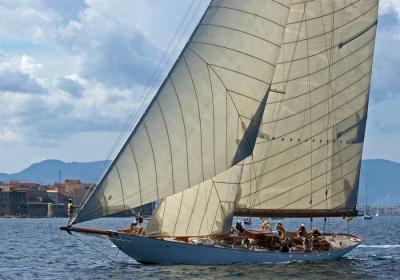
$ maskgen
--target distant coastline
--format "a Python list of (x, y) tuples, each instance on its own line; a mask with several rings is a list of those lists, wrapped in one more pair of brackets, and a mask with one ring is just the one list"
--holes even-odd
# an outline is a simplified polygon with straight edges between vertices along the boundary
[[(97, 183), (102, 174), (112, 161), (76, 162), (65, 162), (58, 160), (46, 160), (34, 164), (19, 172), (10, 174), (4, 173), (0, 173), (0, 182), (7, 183), (11, 181), (26, 182), (47, 185), (62, 182), (67, 179), (74, 179), (88, 184)], [(382, 159), (367, 159), (362, 161), (359, 186), (358, 205), (364, 205), (365, 189), (365, 185), (368, 184), (368, 198), (369, 204), (378, 207), (388, 207), (400, 205), (400, 163)]]

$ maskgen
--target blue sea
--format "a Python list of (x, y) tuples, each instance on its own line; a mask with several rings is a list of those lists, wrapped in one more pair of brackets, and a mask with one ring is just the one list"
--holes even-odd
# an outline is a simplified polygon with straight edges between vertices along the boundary
[[(48, 219), (0, 219), (0, 279), (158, 279), (331, 279), (400, 279), (400, 217), (379, 216), (369, 220), (364, 220), (360, 217), (353, 219), (348, 226), (344, 220), (337, 218), (328, 219), (326, 231), (337, 232), (350, 232), (365, 237), (364, 243), (340, 260), (331, 262), (309, 263), (289, 263), (274, 265), (269, 264), (257, 265), (211, 266), (195, 266), (179, 265), (175, 266), (143, 265), (137, 263), (122, 253), (109, 240), (83, 235), (70, 235), (59, 230), (59, 227), (66, 224), (67, 220), (54, 218)], [(83, 225), (103, 229), (125, 228), (131, 223), (131, 218), (105, 218), (90, 222)], [(301, 219), (282, 219), (287, 230), (293, 230), (301, 223), (310, 224), (309, 220)], [(261, 220), (253, 218), (253, 226), (257, 227)], [(315, 220), (316, 224), (323, 230), (322, 220)]]

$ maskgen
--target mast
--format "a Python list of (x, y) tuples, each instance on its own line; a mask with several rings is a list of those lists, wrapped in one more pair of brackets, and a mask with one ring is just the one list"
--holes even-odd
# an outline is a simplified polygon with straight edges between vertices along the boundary
[(368, 185), (366, 184), (365, 199), (365, 213), (367, 216), (369, 211), (368, 210), (367, 195), (368, 189)]

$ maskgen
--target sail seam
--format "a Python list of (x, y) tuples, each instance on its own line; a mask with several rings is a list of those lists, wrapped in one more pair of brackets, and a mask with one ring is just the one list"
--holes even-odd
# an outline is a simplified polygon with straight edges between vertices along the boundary
[(232, 10), (240, 12), (251, 15), (255, 17), (260, 18), (267, 21), (272, 23), (283, 28), (286, 28), (283, 25), (270, 19), (264, 17), (250, 12), (235, 8), (224, 6), (214, 5), (210, 5), (210, 7), (218, 8), (221, 9), (225, 9)]
[(214, 171), (214, 175), (216, 175), (216, 163), (215, 156), (216, 152), (215, 147), (215, 136), (216, 138), (215, 131), (215, 111), (214, 92), (211, 77), (209, 66), (203, 59), (203, 63), (207, 64), (206, 65), (207, 70), (209, 78), (211, 93), (212, 103), (212, 107), (213, 133), (213, 138), (212, 136), (213, 142), (213, 157)]
[(158, 100), (157, 98), (156, 103), (157, 103), (161, 113), (166, 131), (167, 135), (168, 142), (169, 146), (170, 153), (171, 167), (171, 173), (172, 179), (171, 177), (172, 187), (172, 193), (176, 193), (175, 186), (174, 169), (173, 160), (172, 156), (173, 158), (171, 143), (171, 139), (170, 139), (168, 127), (165, 118), (164, 113)]
[(143, 121), (143, 125), (145, 129), (146, 133), (146, 134), (148, 138), (152, 153), (153, 161), (154, 165), (155, 179), (156, 187), (157, 199), (159, 199), (159, 192), (158, 179), (158, 175), (157, 171), (155, 155), (154, 150), (152, 143), (151, 137), (150, 137), (146, 123), (145, 118)]
[[(264, 161), (268, 159), (270, 159), (279, 155), (282, 153), (286, 152), (303, 144), (304, 142), (303, 140), (302, 142), (298, 142), (298, 144), (294, 145), (289, 148), (279, 152), (267, 158), (264, 158), (257, 161), (254, 161), (244, 165), (250, 165)], [(322, 130), (317, 134), (310, 138), (318, 138), (317, 137), (318, 135), (323, 134), (326, 130), (324, 130), (326, 129)], [(345, 120), (349, 118), (355, 114), (353, 113), (344, 118), (344, 120)], [(327, 143), (320, 146), (318, 147), (323, 147), (329, 144), (329, 143), (324, 141), (324, 143)], [(329, 127), (328, 126), (327, 130), (333, 127), (336, 125), (333, 125)], [(287, 163), (278, 167), (279, 168), (286, 165), (287, 164), (288, 164), (291, 162)], [(363, 105), (358, 111), (363, 109), (364, 107)], [(311, 141), (311, 139), (306, 139), (309, 140)], [(277, 139), (280, 138), (279, 136)], [(306, 154), (303, 155), (307, 155), (307, 152)], [(302, 155), (300, 158), (303, 157)], [(299, 159), (298, 157), (296, 160)], [(276, 169), (271, 169), (274, 170)]]
[[(339, 76), (336, 77), (333, 81), (337, 81), (338, 80), (347, 74), (357, 69), (358, 67), (371, 59), (371, 57), (368, 57), (360, 63), (354, 67), (353, 67)], [(285, 99), (281, 101), (271, 102), (267, 104), (267, 106), (270, 105), (291, 100), (302, 97), (303, 96), (309, 93), (308, 91), (299, 95)], [(332, 81), (331, 81), (328, 82), (323, 84), (317, 87), (310, 91), (310, 93), (311, 93), (320, 89), (325, 86), (329, 85)], [(366, 72), (359, 80), (356, 81), (358, 82), (368, 76), (372, 72), (368, 71), (370, 72)], [(345, 90), (354, 85), (355, 83), (347, 86), (343, 89)], [(269, 122), (264, 122), (263, 124), (273, 123), (275, 121), (267, 121)], [(340, 92), (344, 90), (339, 91)]]
[(245, 34), (250, 36), (261, 40), (267, 43), (269, 43), (279, 48), (280, 46), (277, 44), (271, 41), (259, 36), (245, 31), (230, 27), (220, 25), (216, 24), (207, 23), (203, 23), (200, 25), (205, 26), (219, 27), (218, 28), (226, 29), (234, 31)]
[[(295, 62), (318, 56), (325, 53), (327, 54), (334, 49), (338, 47), (339, 47), (340, 43), (336, 44), (335, 44), (328, 48), (326, 48), (323, 50), (317, 53), (315, 53), (311, 55), (298, 58), (290, 60), (284, 61), (279, 62), (278, 65), (289, 64), (287, 63)], [(363, 44), (357, 49), (355, 50), (357, 51), (366, 46), (372, 41), (375, 39), (374, 36), (372, 36), (372, 38), (368, 40), (365, 44)], [(322, 36), (326, 37), (326, 35), (321, 35), (322, 38)], [(368, 32), (367, 30), (366, 35)], [(374, 32), (370, 32), (372, 33)], [(375, 34), (371, 34), (373, 35)]]
[(187, 137), (186, 126), (183, 112), (176, 88), (172, 79), (172, 77), (170, 77), (170, 81), (172, 86), (174, 90), (175, 95), (177, 99), (179, 107), (181, 114), (183, 126), (185, 139), (186, 149), (186, 157), (187, 173), (188, 185), (190, 185), (190, 180), (189, 161), (189, 157), (188, 142)]
[(284, 7), (288, 9), (290, 9), (290, 7), (285, 5), (284, 4), (280, 2), (275, 0), (270, 0), (273, 2), (277, 4), (282, 6), (283, 7)]
[[(369, 74), (368, 72), (367, 75), (366, 75), (353, 84), (347, 87), (343, 90), (341, 90), (332, 95), (332, 96), (325, 99), (316, 103), (310, 107), (311, 109), (316, 107), (328, 101), (333, 97), (338, 97), (345, 94), (343, 92), (358, 84), (359, 82), (363, 80), (370, 75)], [(269, 121), (262, 124), (268, 124), (277, 122), (282, 121), (289, 118), (297, 116), (297, 115), (305, 112), (309, 109), (304, 109), (301, 111), (299, 111), (294, 114), (283, 117), (274, 121)], [(369, 85), (367, 88), (362, 91), (361, 92), (361, 93), (366, 90), (369, 89)], [(354, 100), (354, 96), (353, 98), (352, 98), (348, 101), (350, 101)], [(356, 97), (360, 96), (361, 95), (357, 95)]]
[[(338, 178), (328, 184), (331, 186), (335, 183), (340, 181), (347, 176), (353, 173), (358, 169), (358, 164), (357, 167), (353, 169), (351, 169), (351, 171), (343, 175), (343, 174)], [(293, 204), (307, 197), (305, 195), (304, 197), (300, 197), (300, 198), (292, 202), (285, 205), (280, 208), (281, 209), (288, 206)], [(327, 187), (325, 185), (313, 191), (316, 192), (317, 192)], [(352, 160), (361, 154), (361, 152), (358, 152), (356, 155), (349, 160), (345, 161), (346, 162)], [(314, 207), (324, 202), (325, 202), (325, 197), (324, 199), (315, 204)], [(333, 197), (333, 196), (329, 197), (327, 198), (329, 199)], [(341, 190), (339, 193), (344, 191), (345, 190)], [(340, 168), (340, 166), (335, 167), (338, 168)]]
[[(280, 183), (287, 179), (289, 179), (306, 171), (314, 166), (332, 158), (334, 156), (330, 156), (316, 163), (315, 163), (311, 166), (291, 174), (290, 175), (280, 179), (273, 183), (262, 188), (257, 191), (260, 191), (265, 190), (271, 188), (271, 187)], [(323, 172), (324, 173), (319, 174), (316, 178), (320, 177), (328, 173), (332, 170), (339, 168), (345, 163), (349, 162), (361, 154), (358, 152), (352, 156), (348, 159), (340, 164), (335, 166), (336, 167), (331, 168), (331, 170)], [(297, 185), (290, 190), (290, 191), (300, 187), (310, 182), (311, 182), (311, 180), (307, 180), (301, 184)], [(262, 203), (263, 203), (270, 200), (271, 199), (268, 199), (261, 202)], [(309, 194), (308, 194), (301, 198), (306, 198)], [(277, 195), (277, 197), (284, 194), (285, 193), (280, 193), (282, 194)], [(269, 173), (264, 173), (266, 174), (259, 175), (262, 176), (266, 175)], [(242, 198), (244, 198), (248, 196), (247, 194), (246, 196), (242, 196)], [(333, 184), (331, 182), (329, 185)], [(335, 153), (338, 154), (339, 152)], [(325, 187), (324, 185), (323, 188)]]
[[(316, 74), (336, 65), (344, 60), (349, 57), (353, 55), (361, 50), (368, 45), (368, 44), (366, 45), (361, 47), (361, 48), (354, 51), (341, 58), (341, 59), (333, 63), (332, 64), (332, 65), (321, 68), (309, 74), (311, 76), (315, 74)], [(310, 76), (308, 75), (303, 75), (305, 76), (301, 76), (291, 79), (287, 80), (286, 83), (294, 81), (299, 80), (308, 76)], [(278, 82), (272, 83), (272, 85), (279, 84), (283, 83), (284, 81), (280, 81)], [(367, 60), (372, 57), (373, 54), (369, 54), (367, 58), (365, 59)], [(357, 66), (361, 64), (360, 62)]]
[[(189, 227), (191, 222), (194, 211), (195, 210), (192, 210), (190, 215), (188, 223), (186, 229), (186, 236), (188, 233)], [(199, 189), (201, 185), (201, 183), (197, 185), (197, 189), (194, 203), (193, 205), (195, 206), (197, 202), (198, 197)]]
[(135, 164), (137, 172), (138, 181), (139, 185), (139, 196), (141, 204), (143, 204), (142, 193), (141, 191), (142, 189), (140, 177), (140, 174), (137, 162), (134, 151), (132, 145), (130, 141), (128, 141), (128, 144), (132, 153), (132, 154)]
[(204, 61), (207, 65), (212, 66), (236, 73), (243, 76), (251, 78), (260, 82), (264, 84), (269, 84), (264, 81), (257, 78), (244, 73), (236, 70), (231, 69), (221, 66), (209, 63), (200, 55), (192, 48), (190, 47), (188, 47), (188, 49), (198, 56), (200, 59)]
[(294, 41), (287, 42), (283, 42), (283, 45), (286, 45), (301, 42), (307, 40), (316, 38), (321, 36), (326, 35), (330, 33), (334, 33), (334, 31), (336, 31), (342, 28), (356, 20), (361, 18), (379, 6), (375, 5), (373, 6), (363, 14), (360, 15), (354, 18), (350, 21), (343, 24), (333, 29), (332, 29), (326, 33), (316, 35), (311, 37), (298, 40)]
[(204, 181), (204, 168), (203, 149), (203, 139), (202, 124), (202, 120), (201, 116), (199, 100), (197, 90), (194, 82), (193, 77), (188, 64), (186, 60), (185, 55), (183, 55), (183, 60), (187, 68), (193, 87), (196, 99), (196, 103), (198, 111), (199, 122), (200, 136), (200, 151), (201, 159), (202, 179)]
[[(352, 174), (352, 173), (356, 172), (360, 169), (360, 165), (358, 163), (357, 167), (350, 172), (346, 174), (341, 178), (338, 180), (342, 180), (345, 177)], [(346, 191), (344, 188), (342, 189), (338, 192), (333, 194), (331, 192), (331, 196), (328, 197), (328, 199), (330, 199)], [(325, 201), (323, 200), (320, 201), (316, 204), (314, 205), (316, 206), (321, 204)], [(354, 187), (355, 189), (355, 186)]]
[[(306, 21), (311, 21), (317, 19), (323, 18), (329, 16), (330, 16), (336, 13), (346, 9), (352, 6), (357, 3), (361, 2), (361, 0), (356, 0), (358, 1), (351, 2), (351, 3), (347, 5), (342, 7), (342, 8), (335, 10), (333, 12), (325, 14), (322, 13), (322, 8), (321, 11), (322, 16), (308, 18)], [(300, 21), (297, 21), (293, 22), (289, 22), (287, 23), (288, 27), (290, 25), (296, 24), (302, 22)], [(321, 5), (321, 0), (313, 0), (311, 1), (305, 1), (308, 3), (316, 1), (319, 1)], [(302, 4), (303, 4), (302, 2), (300, 3), (295, 3), (291, 5)]]
[(206, 206), (205, 210), (202, 217), (198, 233), (199, 236), (201, 231), (201, 230), (203, 226), (203, 224), (204, 218), (207, 212), (209, 201), (209, 200), (211, 196), (212, 188), (210, 188), (210, 191), (208, 195)]
[(123, 207), (124, 211), (126, 211), (125, 198), (125, 194), (123, 188), (122, 182), (119, 171), (118, 164), (117, 162), (115, 165), (115, 168), (118, 176), (121, 188), (122, 199)]
[(191, 44), (198, 44), (214, 46), (215, 47), (225, 49), (234, 52), (239, 53), (254, 59), (267, 64), (273, 67), (275, 65), (270, 62), (255, 56), (248, 53), (243, 52), (239, 50), (234, 49), (229, 47), (223, 46), (216, 44), (208, 42), (194, 41), (192, 41)]

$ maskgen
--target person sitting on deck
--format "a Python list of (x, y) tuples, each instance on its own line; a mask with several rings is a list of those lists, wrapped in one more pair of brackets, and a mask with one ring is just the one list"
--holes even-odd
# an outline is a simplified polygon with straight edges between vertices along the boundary
[(280, 243), (280, 247), (279, 251), (282, 252), (287, 252), (291, 251), (292, 245), (292, 244), (288, 238), (283, 239)]
[(278, 222), (275, 227), (275, 229), (278, 233), (279, 234), (279, 238), (282, 240), (285, 240), (285, 230), (283, 226), (282, 222)]
[(313, 227), (311, 233), (311, 250), (313, 251), (317, 250), (320, 251), (324, 246), (323, 239), (319, 238), (321, 237), (321, 233), (319, 231), (316, 227)]
[(266, 231), (271, 231), (271, 228), (269, 223), (268, 220), (263, 220), (261, 224), (261, 230)]
[(235, 227), (236, 231), (240, 232), (240, 233), (244, 232), (244, 229), (242, 224), (241, 221), (236, 221), (236, 225)]
[(130, 226), (130, 229), (133, 230), (137, 225), (137, 221), (136, 216), (135, 216)]
[(307, 238), (307, 232), (304, 224), (302, 224), (297, 230), (297, 237), (300, 238)]
[(137, 214), (136, 216), (136, 220), (139, 226), (140, 229), (141, 227), (142, 222), (143, 224), (143, 214), (142, 216), (143, 209), (140, 209)]
[(321, 234), (317, 228), (315, 227), (313, 227), (311, 232), (311, 236), (315, 238), (320, 237), (321, 235)]

